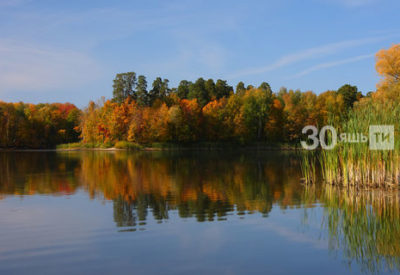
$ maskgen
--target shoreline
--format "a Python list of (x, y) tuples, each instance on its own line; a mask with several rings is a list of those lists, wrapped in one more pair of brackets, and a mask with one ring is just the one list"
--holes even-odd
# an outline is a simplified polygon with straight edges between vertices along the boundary
[(298, 147), (292, 146), (241, 146), (237, 147), (229, 146), (166, 146), (164, 147), (144, 147), (139, 149), (119, 148), (114, 147), (106, 148), (61, 148), (27, 149), (20, 148), (10, 149), (0, 148), (0, 152), (54, 152), (87, 151), (107, 151), (111, 152), (118, 151), (188, 151), (192, 150), (207, 151), (219, 151), (223, 150), (236, 151), (242, 151), (246, 150), (251, 151), (301, 151), (302, 149)]

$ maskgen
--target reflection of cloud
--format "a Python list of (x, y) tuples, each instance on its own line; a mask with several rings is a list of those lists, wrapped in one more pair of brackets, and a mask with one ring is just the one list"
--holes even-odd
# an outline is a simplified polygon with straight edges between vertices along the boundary
[(266, 66), (260, 67), (251, 68), (237, 72), (231, 75), (230, 78), (235, 78), (244, 76), (249, 75), (259, 74), (275, 70), (288, 65), (301, 61), (315, 58), (324, 56), (335, 53), (342, 50), (376, 42), (390, 37), (388, 36), (382, 36), (380, 37), (373, 37), (361, 39), (344, 41), (325, 45), (318, 47), (310, 48), (299, 52), (286, 55), (280, 58), (272, 64)]
[(290, 241), (309, 244), (318, 249), (327, 249), (328, 247), (328, 243), (323, 241), (314, 239), (304, 234), (297, 232), (291, 230), (286, 227), (273, 222), (269, 220), (267, 223), (260, 224), (259, 222), (255, 221), (249, 221), (248, 220), (247, 225), (256, 225), (260, 228), (264, 228), (274, 232), (279, 235)]
[(0, 95), (7, 93), (14, 90), (47, 90), (61, 88), (75, 87), (81, 84), (93, 81), (100, 70), (96, 62), (87, 55), (80, 52), (30, 45), (15, 41), (9, 40), (0, 40), (0, 83), (2, 84), (0, 88)]
[(265, 224), (265, 227), (273, 231), (289, 240), (294, 241), (300, 243), (305, 243), (310, 244), (316, 248), (321, 249), (327, 249), (329, 245), (325, 242), (318, 240), (313, 239), (303, 234), (293, 231), (292, 231), (285, 227), (280, 225), (269, 222), (269, 223)]
[(178, 237), (179, 235), (180, 244), (184, 249), (188, 249), (193, 246), (197, 247), (197, 253), (200, 255), (204, 255), (215, 252), (222, 247), (226, 240), (223, 233), (223, 229), (216, 224), (212, 225), (210, 224), (202, 231), (197, 233), (195, 238), (193, 238), (193, 234), (186, 230), (179, 232)]
[(374, 54), (368, 54), (366, 55), (362, 55), (350, 58), (340, 60), (331, 62), (329, 62), (318, 64), (302, 71), (293, 76), (294, 78), (303, 76), (315, 71), (319, 71), (319, 70), (333, 67), (346, 64), (368, 59), (374, 56)]
[(205, 254), (210, 252), (211, 251), (216, 251), (220, 248), (224, 242), (225, 244), (225, 240), (221, 227), (214, 226), (206, 228), (199, 237), (201, 241), (199, 248), (199, 252)]
[[(92, 214), (91, 219), (84, 215), (77, 214), (82, 206), (76, 196), (69, 199), (53, 198), (40, 198), (26, 197), (22, 204), (18, 198), (10, 198), (0, 209), (1, 225), (1, 229), (7, 230), (0, 233), (0, 263), (7, 262), (9, 266), (18, 265), (26, 260), (30, 260), (35, 257), (47, 256), (67, 253), (79, 249), (90, 249), (90, 245), (92, 240), (94, 230), (99, 228), (103, 223), (101, 217)], [(93, 257), (92, 251), (88, 251), (87, 255), (87, 259)], [(99, 204), (88, 207), (101, 207)]]

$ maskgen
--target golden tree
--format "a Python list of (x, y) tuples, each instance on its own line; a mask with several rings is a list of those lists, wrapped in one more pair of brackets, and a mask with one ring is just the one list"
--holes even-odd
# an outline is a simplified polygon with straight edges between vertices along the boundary
[(376, 70), (383, 78), (377, 85), (378, 90), (384, 90), (388, 88), (391, 84), (397, 84), (400, 80), (400, 44), (396, 44), (387, 49), (383, 49), (377, 52), (376, 57)]

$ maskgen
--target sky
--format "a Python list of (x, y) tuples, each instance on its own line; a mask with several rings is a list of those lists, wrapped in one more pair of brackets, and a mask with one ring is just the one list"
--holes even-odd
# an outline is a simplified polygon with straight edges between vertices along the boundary
[(375, 70), (375, 53), (379, 50), (400, 42), (400, 21), (398, 16), (400, 1), (382, 0), (297, 0), (243, 1), (227, 0), (199, 1), (151, 0), (145, 1), (71, 0), (67, 1), (45, 0), (0, 0), (0, 100), (6, 101), (43, 102), (71, 102), (82, 108), (91, 100), (112, 97), (112, 81), (116, 73), (132, 71), (146, 76), (150, 86), (153, 80), (158, 76), (169, 79), (171, 88), (177, 86), (180, 80), (184, 79), (193, 81), (200, 77), (226, 80), (234, 87), (239, 81), (257, 86), (264, 81), (269, 83), (275, 92), (282, 86), (292, 89), (311, 90), (318, 94), (327, 90), (335, 90), (344, 84), (356, 85), (364, 93), (374, 90), (379, 78)]

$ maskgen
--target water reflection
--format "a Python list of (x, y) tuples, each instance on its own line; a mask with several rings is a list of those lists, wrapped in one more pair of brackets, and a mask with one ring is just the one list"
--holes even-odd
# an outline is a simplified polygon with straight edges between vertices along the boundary
[[(251, 156), (228, 156), (222, 157), (189, 153), (183, 154), (163, 154), (138, 154), (134, 155), (122, 154), (107, 154), (100, 158), (95, 155), (90, 155), (82, 158), (81, 178), (83, 185), (92, 196), (102, 196), (115, 201), (114, 211), (122, 213), (114, 216), (120, 218), (127, 217), (128, 221), (116, 220), (117, 224), (125, 224), (134, 217), (140, 221), (145, 220), (149, 209), (157, 220), (167, 219), (169, 210), (177, 210), (181, 218), (195, 217), (199, 221), (211, 221), (215, 219), (222, 219), (235, 207), (239, 214), (249, 213), (257, 211), (267, 215), (275, 201), (285, 207), (293, 205), (296, 197), (292, 192), (297, 192), (299, 199), (301, 187), (297, 184), (299, 175), (296, 168), (295, 160), (284, 156), (280, 156), (282, 162), (278, 162), (273, 159), (255, 155)], [(137, 212), (133, 214), (123, 214), (129, 209)]]
[(399, 196), (398, 192), (378, 191), (345, 190), (323, 185), (317, 185), (305, 187), (299, 184), (301, 176), (298, 157), (290, 153), (261, 152), (257, 154), (238, 154), (226, 152), (208, 152), (142, 152), (138, 153), (114, 152), (25, 153), (0, 153), (0, 199), (10, 196), (43, 195), (70, 195), (83, 191), (92, 199), (113, 202), (113, 220), (120, 231), (133, 231), (146, 229), (149, 216), (160, 223), (169, 219), (171, 213), (177, 213), (181, 219), (191, 218), (200, 222), (229, 220), (232, 215), (244, 216), (259, 212), (266, 218), (274, 207), (304, 209), (304, 220), (306, 225), (312, 209), (323, 209), (323, 220), (312, 220), (321, 225), (321, 236), (329, 241), (329, 249), (334, 253), (338, 254), (350, 264), (355, 263), (365, 271), (374, 272), (385, 270), (400, 270), (400, 213)]
[(75, 193), (79, 185), (79, 179), (75, 176), (79, 173), (80, 167), (80, 160), (77, 156), (73, 157), (66, 155), (62, 157), (54, 153), (32, 153), (10, 152), (2, 152), (0, 155), (0, 199), (8, 195), (33, 195), (37, 194), (58, 195), (66, 195)]
[(398, 191), (374, 190), (364, 190), (342, 189), (328, 185), (324, 185), (318, 192), (315, 186), (307, 189), (305, 193), (319, 194), (317, 196), (324, 205), (324, 219), (322, 222), (323, 227), (328, 231), (329, 246), (332, 251), (341, 251), (350, 265), (354, 261), (366, 271), (373, 272), (381, 272), (385, 270), (400, 270), (400, 212), (399, 195)]
[(115, 217), (117, 225), (128, 226), (136, 221), (144, 221), (150, 210), (156, 220), (167, 219), (169, 210), (177, 210), (181, 218), (194, 217), (199, 221), (211, 221), (215, 219), (222, 219), (235, 208), (239, 215), (256, 211), (267, 215), (275, 202), (283, 208), (299, 205), (302, 187), (298, 184), (300, 175), (298, 168), (298, 159), (292, 155), (272, 154), (272, 155), (258, 154), (250, 155), (226, 154), (222, 156), (218, 153), (209, 154), (189, 152), (185, 153), (141, 153), (131, 154), (123, 152), (110, 153), (103, 152), (44, 154), (4, 153), (0, 155), (1, 159), (0, 191), (1, 195), (64, 194), (72, 194), (79, 188), (84, 188), (92, 198), (114, 200)]

